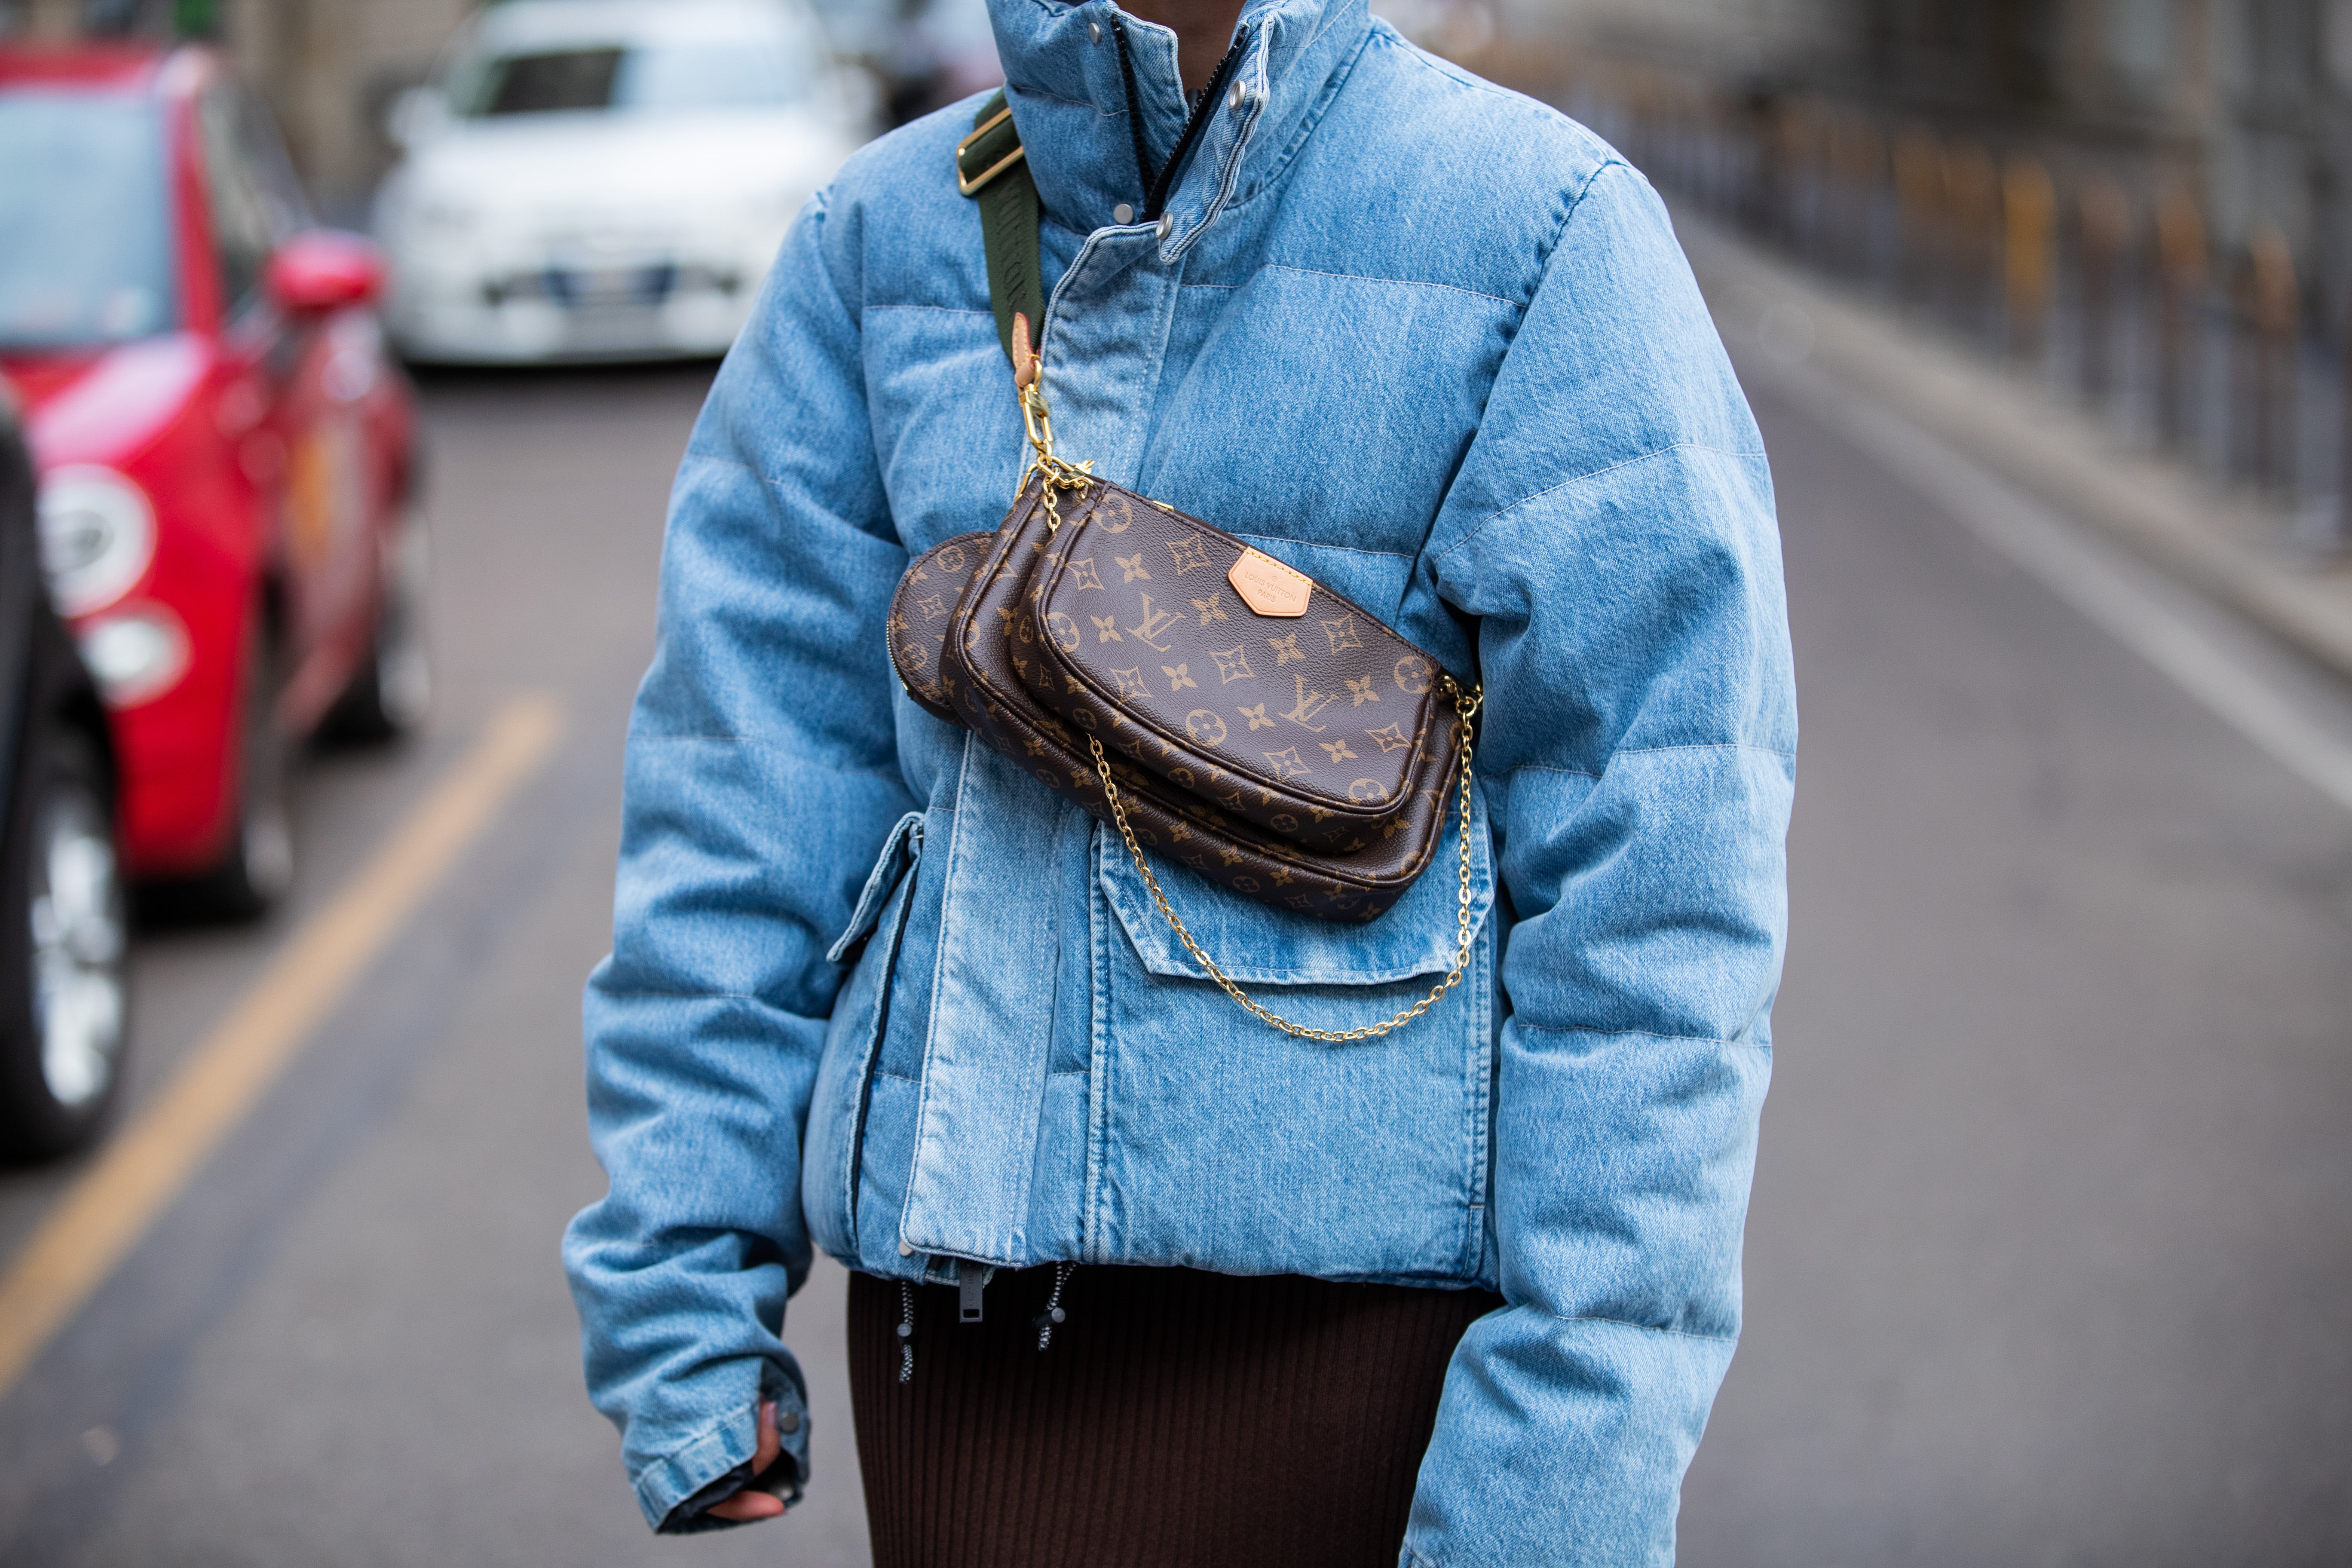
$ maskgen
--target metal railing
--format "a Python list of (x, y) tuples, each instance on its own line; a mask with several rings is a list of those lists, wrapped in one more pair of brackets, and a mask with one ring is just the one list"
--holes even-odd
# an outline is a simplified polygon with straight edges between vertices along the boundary
[(2258, 218), (2239, 245), (2218, 245), (2198, 196), (2176, 184), (2137, 201), (2111, 174), (2095, 171), (2062, 183), (2030, 146), (2004, 149), (1821, 100), (1790, 96), (1738, 98), (1716, 87), (1636, 66), (1585, 65), (1563, 89), (1561, 106), (1613, 142), (1674, 199), (1697, 205), (1821, 273), (1899, 306), (1919, 322), (2010, 363), (2053, 394), (2088, 405), (2119, 443), (2167, 452), (2212, 483), (2256, 498), (2275, 522), (2276, 542), (2320, 555), (2344, 552), (2352, 536), (2352, 325), (2330, 333), (2310, 303), (2279, 226)]

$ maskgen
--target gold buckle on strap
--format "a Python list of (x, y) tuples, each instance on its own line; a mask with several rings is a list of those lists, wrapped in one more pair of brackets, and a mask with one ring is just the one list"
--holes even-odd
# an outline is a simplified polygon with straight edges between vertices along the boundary
[(967, 178), (963, 167), (963, 153), (982, 138), (1011, 119), (1010, 104), (972, 131), (956, 145), (955, 157), (960, 194), (968, 196), (974, 195), (1025, 156), (1025, 148), (1017, 142), (1010, 153), (978, 175)]

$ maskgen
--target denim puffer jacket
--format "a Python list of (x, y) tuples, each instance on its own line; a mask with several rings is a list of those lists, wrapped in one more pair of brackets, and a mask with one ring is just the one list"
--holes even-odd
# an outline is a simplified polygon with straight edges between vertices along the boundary
[[(1486, 691), (1476, 758), (1475, 955), (1463, 983), (1421, 1020), (1385, 1037), (1337, 1045), (1290, 1038), (1250, 1019), (1203, 976), (1155, 910), (1116, 836), (904, 695), (885, 655), (887, 605), (909, 554), (1001, 519), (1025, 457), (1019, 416), (991, 315), (978, 210), (956, 191), (951, 158), (977, 102), (920, 120), (861, 151), (799, 219), (693, 433), (670, 502), (656, 651), (629, 737), (614, 948), (585, 992), (591, 1128), (611, 1186), (565, 1239), (593, 1395), (623, 1429), (625, 1460), (648, 1520), (683, 1529), (751, 1456), (755, 1402), (778, 1398), (804, 1478), (811, 1437), (785, 1314), (816, 1247), (870, 1274), (917, 1281), (1062, 1260), (1499, 1289), (1451, 1361), (1401, 1561), (1435, 1568), (1670, 1562), (1678, 1491), (1738, 1331), (1740, 1247), (1781, 957), (1796, 721), (1776, 521), (1761, 441), (1655, 195), (1606, 144), (1559, 114), (1417, 52), (1355, 0), (1253, 0), (1242, 55), (1157, 223), (1114, 221), (1145, 201), (1137, 145), (1165, 160), (1188, 118), (1171, 32), (1129, 18), (1137, 128), (1107, 1), (991, 0), (1012, 103), (1045, 213), (1044, 377), (1064, 456), (1236, 533), (1370, 609)], [(1156, 870), (1202, 946), (1276, 1010), (1316, 1026), (1348, 1028), (1392, 1015), (1449, 969), (1460, 883), (1445, 863), (1370, 925), (1330, 925), (1246, 900), (1166, 862)]]

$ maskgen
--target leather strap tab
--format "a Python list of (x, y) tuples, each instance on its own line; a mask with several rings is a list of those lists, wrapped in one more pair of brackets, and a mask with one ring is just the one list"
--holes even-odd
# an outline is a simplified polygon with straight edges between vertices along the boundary
[(1038, 375), (1038, 359), (1034, 348), (1029, 318), (1025, 311), (1015, 310), (1013, 317), (1010, 353), (1013, 365), (1016, 388), (1024, 392), (1035, 383)]

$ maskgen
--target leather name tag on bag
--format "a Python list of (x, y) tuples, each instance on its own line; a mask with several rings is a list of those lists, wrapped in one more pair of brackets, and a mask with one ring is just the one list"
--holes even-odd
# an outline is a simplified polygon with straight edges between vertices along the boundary
[(1255, 549), (1245, 549), (1228, 571), (1227, 579), (1249, 609), (1264, 618), (1297, 618), (1305, 616), (1311, 595), (1313, 580)]

